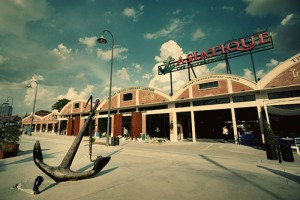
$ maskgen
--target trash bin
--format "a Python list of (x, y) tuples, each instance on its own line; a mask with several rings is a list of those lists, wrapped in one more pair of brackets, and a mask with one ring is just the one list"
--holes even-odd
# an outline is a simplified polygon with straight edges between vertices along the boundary
[(288, 144), (280, 144), (280, 148), (282, 159), (283, 161), (290, 162), (294, 162), (293, 152), (291, 146)]
[(96, 132), (96, 137), (99, 138), (101, 137), (101, 134), (98, 132)]
[(115, 145), (118, 146), (119, 144), (119, 137), (115, 137)]
[(141, 140), (143, 140), (144, 141), (146, 137), (146, 134), (144, 133), (139, 134), (141, 135)]
[(111, 146), (115, 146), (115, 137), (111, 137)]

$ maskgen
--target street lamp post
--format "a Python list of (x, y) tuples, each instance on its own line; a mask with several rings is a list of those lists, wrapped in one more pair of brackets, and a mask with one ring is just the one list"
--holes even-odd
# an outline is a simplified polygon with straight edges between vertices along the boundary
[(36, 83), (36, 88), (34, 101), (33, 108), (33, 112), (32, 113), (30, 127), (29, 136), (33, 135), (31, 134), (32, 130), (32, 126), (34, 118), (34, 114), (36, 101), (37, 92), (38, 86), (38, 82), (36, 81), (31, 81), (27, 86), (28, 88), (32, 88), (32, 87), (31, 83), (34, 82)]
[(10, 98), (12, 103), (11, 104), (11, 114), (10, 112), (8, 113), (9, 117), (9, 123), (10, 123), (13, 110), (13, 97), (9, 96), (8, 98), (7, 96), (7, 102), (9, 102), (9, 98)]
[(108, 30), (104, 30), (101, 36), (96, 40), (101, 44), (106, 44), (107, 42), (107, 40), (103, 36), (105, 32), (107, 32), (111, 35), (112, 39), (112, 46), (111, 61), (110, 78), (109, 94), (108, 101), (108, 116), (107, 127), (106, 142), (106, 146), (109, 146), (109, 142), (110, 128), (110, 119), (111, 103), (111, 97), (112, 81), (112, 77), (113, 61), (113, 56), (114, 40), (113, 34), (109, 31)]

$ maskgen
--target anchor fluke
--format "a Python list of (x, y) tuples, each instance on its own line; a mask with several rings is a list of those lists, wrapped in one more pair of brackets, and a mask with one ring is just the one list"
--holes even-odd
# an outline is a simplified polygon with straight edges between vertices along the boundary
[(58, 182), (77, 180), (88, 178), (93, 176), (101, 171), (106, 165), (110, 161), (111, 157), (103, 157), (99, 156), (94, 162), (94, 168), (88, 171), (81, 172), (71, 171), (70, 167), (79, 147), (81, 141), (83, 137), (84, 133), (92, 119), (95, 113), (96, 108), (99, 104), (99, 100), (96, 100), (95, 104), (93, 108), (89, 114), (88, 118), (79, 132), (60, 165), (56, 167), (50, 166), (43, 162), (43, 157), (40, 143), (37, 140), (33, 149), (33, 157), (34, 161), (37, 166), (41, 170), (55, 181)]

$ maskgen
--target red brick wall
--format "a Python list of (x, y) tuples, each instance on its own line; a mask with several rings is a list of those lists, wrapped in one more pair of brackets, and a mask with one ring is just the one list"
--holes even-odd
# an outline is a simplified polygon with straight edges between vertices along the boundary
[[(116, 95), (112, 97), (111, 100), (111, 108), (116, 108), (117, 107), (117, 103), (118, 95)], [(108, 109), (108, 101), (106, 101), (106, 102), (101, 108), (101, 110), (104, 110)]]
[(139, 103), (142, 104), (149, 104), (153, 103), (166, 101), (166, 99), (162, 96), (157, 94), (150, 91), (148, 91), (140, 90), (139, 93)]
[[(81, 101), (76, 101), (72, 103), (72, 105), (73, 113), (77, 113), (81, 112)], [(76, 103), (77, 104), (79, 104), (79, 107), (77, 108), (75, 108)]]
[(189, 97), (189, 89), (187, 88), (186, 90), (182, 92), (182, 94), (176, 99), (188, 99)]
[(235, 81), (231, 81), (232, 85), (232, 88), (233, 92), (248, 91), (253, 90), (252, 88), (248, 86), (241, 83)]
[(71, 113), (71, 108), (72, 104), (69, 104), (69, 105), (65, 107), (62, 113), (63, 114), (67, 114)]
[[(218, 88), (213, 88), (200, 90), (199, 88), (199, 84), (196, 84), (192, 86), (193, 96), (194, 97), (214, 96), (215, 95), (225, 94), (228, 93), (227, 82), (226, 80), (218, 80), (218, 84), (219, 84)], [(208, 82), (217, 81), (215, 80), (211, 80)], [(202, 83), (204, 83), (203, 81)]]
[[(121, 93), (120, 96), (120, 107), (124, 107), (136, 105), (136, 91), (129, 91), (127, 92)], [(124, 94), (129, 94), (127, 93), (132, 93), (132, 99), (133, 100), (123, 101), (123, 99)]]
[(24, 119), (22, 123), (26, 124), (24, 123), (30, 123), (31, 121), (31, 117), (27, 117), (29, 118)]
[(265, 88), (269, 88), (281, 86), (287, 86), (291, 85), (300, 84), (300, 63), (297, 64), (283, 72), (276, 77), (265, 86)]

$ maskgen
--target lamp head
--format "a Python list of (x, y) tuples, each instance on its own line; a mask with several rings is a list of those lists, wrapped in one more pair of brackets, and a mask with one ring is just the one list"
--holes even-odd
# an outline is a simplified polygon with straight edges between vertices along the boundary
[(29, 88), (32, 88), (31, 84), (30, 84), (25, 87)]
[(107, 42), (107, 40), (103, 37), (105, 36), (101, 35), (100, 38), (97, 39), (97, 42), (101, 44), (106, 44)]

